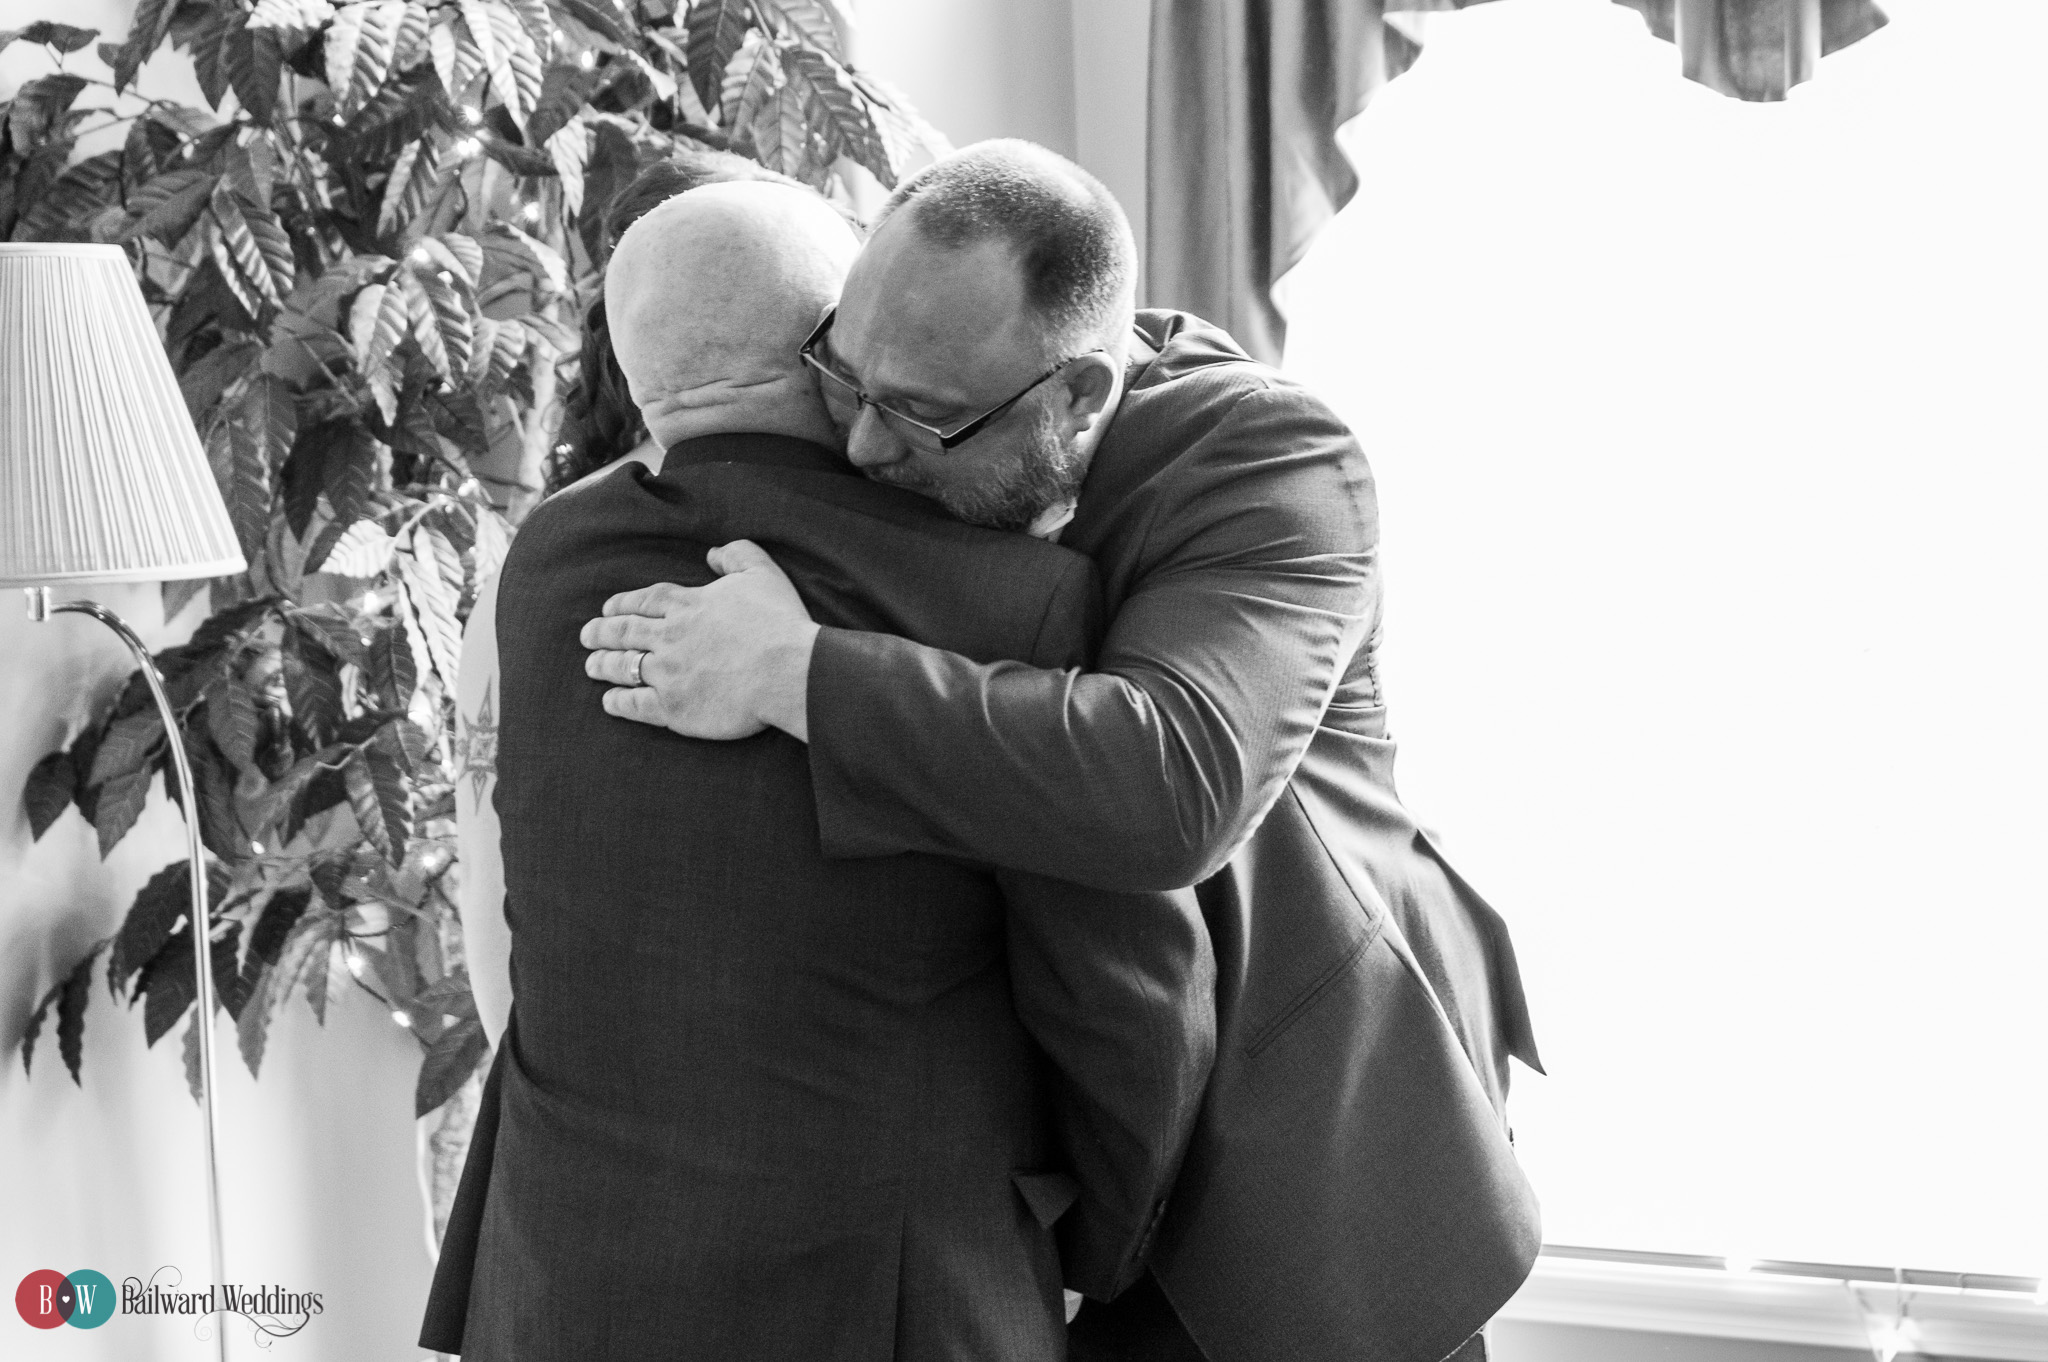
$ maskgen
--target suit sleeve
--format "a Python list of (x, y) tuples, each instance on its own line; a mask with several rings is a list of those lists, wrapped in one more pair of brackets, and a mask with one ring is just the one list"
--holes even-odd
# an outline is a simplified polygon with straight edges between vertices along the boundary
[(1160, 473), (1134, 513), (1146, 516), (1133, 584), (1111, 618), (1095, 670), (1047, 670), (1012, 662), (987, 665), (891, 636), (825, 628), (814, 649), (808, 695), (811, 759), (823, 847), (830, 856), (870, 856), (912, 851), (956, 856), (1111, 890), (1169, 890), (1207, 879), (1253, 829), (1294, 771), (1337, 684), (1377, 619), (1376, 518), (1370, 474), (1351, 434), (1328, 410), (1294, 389), (1270, 386), (1243, 394)]

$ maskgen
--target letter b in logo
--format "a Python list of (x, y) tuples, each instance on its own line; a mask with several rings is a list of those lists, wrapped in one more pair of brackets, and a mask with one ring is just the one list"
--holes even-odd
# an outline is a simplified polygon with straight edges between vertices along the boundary
[(73, 1294), (69, 1283), (63, 1275), (51, 1270), (36, 1270), (23, 1278), (16, 1291), (17, 1310), (25, 1321), (34, 1327), (46, 1329), (57, 1327), (67, 1321), (72, 1312)]
[(99, 1272), (89, 1269), (81, 1269), (66, 1276), (50, 1270), (38, 1270), (27, 1275), (18, 1286), (16, 1294), (17, 1312), (32, 1327), (47, 1329), (66, 1323), (81, 1328), (96, 1328), (112, 1317), (116, 1307), (115, 1291), (109, 1279)]

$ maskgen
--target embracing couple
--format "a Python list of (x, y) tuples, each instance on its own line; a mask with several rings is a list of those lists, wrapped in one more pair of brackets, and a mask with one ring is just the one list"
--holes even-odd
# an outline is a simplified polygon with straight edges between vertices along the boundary
[(821, 197), (789, 183), (713, 183), (662, 201), (620, 236), (604, 284), (612, 347), (654, 446), (539, 505), (472, 618), (461, 687), (471, 762), (465, 898), (475, 989), (499, 1041), (420, 1342), (471, 1359), (1166, 1359), (1427, 1362), (1484, 1355), (1477, 1331), (1525, 1278), (1541, 1236), (1503, 1121), (1509, 1055), (1537, 1063), (1506, 930), (1398, 803), (1375, 656), (1380, 610), (1374, 485), (1359, 445), (1324, 404), (1191, 315), (1133, 309), (1134, 246), (1123, 212), (1095, 179), (1041, 147), (996, 141), (942, 159), (895, 192), (865, 243)]

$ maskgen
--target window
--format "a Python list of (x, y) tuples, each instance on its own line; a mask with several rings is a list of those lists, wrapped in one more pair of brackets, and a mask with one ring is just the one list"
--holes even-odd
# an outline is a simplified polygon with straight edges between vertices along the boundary
[(2029, 1275), (2048, 1273), (2048, 599), (2048, 88), (2038, 76), (2048, 9), (2032, 0), (1884, 0), (1891, 26), (1832, 57), (1783, 105), (1741, 105), (1680, 78), (1676, 51), (1607, 0), (1511, 0), (1428, 17), (1425, 55), (1345, 133), (1364, 187), (1282, 289), (1292, 320), (1287, 367), (1326, 394), (1357, 430), (1380, 480), (1387, 590), (1386, 673), (1404, 797), (1514, 929), (1550, 1078), (1519, 1075), (1511, 1113), (1555, 1243)]

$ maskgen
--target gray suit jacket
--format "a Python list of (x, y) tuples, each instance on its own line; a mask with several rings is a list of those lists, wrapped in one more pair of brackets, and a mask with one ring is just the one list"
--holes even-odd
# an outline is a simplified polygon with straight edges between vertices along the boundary
[(825, 851), (848, 858), (918, 852), (971, 857), (1114, 889), (1196, 884), (1218, 957), (1219, 1045), (1214, 1075), (1187, 1160), (1158, 1228), (1151, 1266), (1189, 1331), (1215, 1362), (1437, 1362), (1482, 1325), (1523, 1281), (1540, 1244), (1537, 1204), (1511, 1152), (1502, 1116), (1510, 1054), (1538, 1063), (1511, 945), (1499, 916), (1456, 874), (1398, 801), (1374, 650), (1380, 611), (1374, 483), (1355, 438), (1319, 400), (1244, 355), (1223, 333), (1185, 314), (1143, 312), (1139, 326), (1161, 353), (1138, 369), (1092, 465), (1063, 543), (1090, 555), (1103, 572), (1110, 623), (1096, 667), (1086, 675), (995, 667), (904, 640), (826, 628), (814, 652), (809, 690), (810, 756)]
[(862, 480), (826, 449), (777, 436), (719, 436), (677, 445), (658, 478), (627, 468), (541, 506), (520, 530), (500, 581), (499, 787), (517, 1006), (492, 1075), (431, 1296), (421, 1344), (475, 1358), (1055, 1358), (1063, 1346), (1055, 1222), (1087, 1222), (1112, 1259), (1134, 1260), (1148, 1217), (1176, 1170), (1213, 1050), (1213, 961), (1192, 895), (1105, 893), (925, 855), (832, 862), (819, 849), (803, 746), (773, 731), (736, 743), (698, 742), (605, 716), (575, 636), (609, 594), (660, 579), (702, 585), (708, 546), (747, 536), (778, 555), (818, 619), (940, 641), (982, 660), (1077, 666), (1093, 645), (1097, 585), (1086, 559), (1053, 546), (952, 523), (923, 498)]

